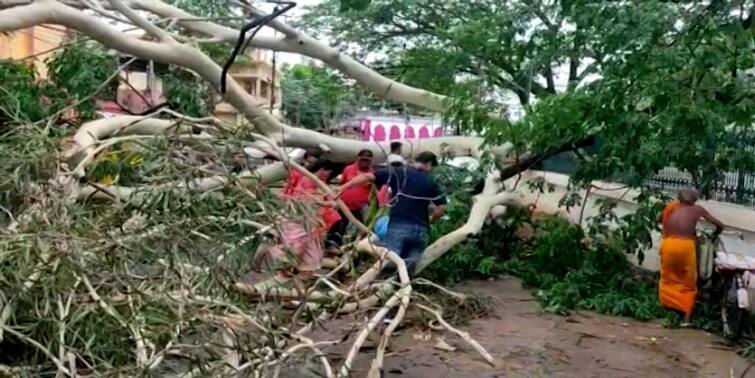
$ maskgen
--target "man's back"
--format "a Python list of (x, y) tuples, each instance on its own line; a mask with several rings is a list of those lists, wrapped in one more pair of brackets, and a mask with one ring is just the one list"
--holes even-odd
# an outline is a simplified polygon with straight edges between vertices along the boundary
[(681, 204), (681, 205), (672, 211), (671, 213), (663, 223), (663, 233), (670, 236), (676, 236), (694, 238), (696, 237), (696, 229), (697, 223), (704, 214), (704, 210), (700, 206), (696, 205)]
[(446, 200), (440, 189), (427, 172), (410, 166), (405, 166), (397, 168), (382, 168), (375, 172), (377, 186), (389, 185), (393, 196), (388, 204), (391, 208), (390, 217), (392, 223), (408, 223), (428, 226), (429, 222), (428, 217), (428, 208), (431, 203), (437, 206), (444, 205)]

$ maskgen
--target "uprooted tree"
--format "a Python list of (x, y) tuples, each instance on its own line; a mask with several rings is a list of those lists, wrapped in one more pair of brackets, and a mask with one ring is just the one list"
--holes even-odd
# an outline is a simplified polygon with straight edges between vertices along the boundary
[[(268, 281), (252, 286), (241, 280), (251, 244), (278, 220), (276, 201), (270, 193), (258, 187), (280, 179), (286, 168), (300, 169), (281, 147), (320, 148), (331, 161), (349, 161), (359, 149), (370, 148), (380, 157), (384, 146), (336, 138), (283, 124), (230, 77), (224, 77), (222, 68), (197, 46), (209, 41), (235, 43), (238, 31), (199, 19), (162, 2), (3, 2), (1, 31), (11, 31), (42, 24), (62, 24), (123, 53), (188, 69), (223, 91), (222, 96), (249, 119), (249, 127), (235, 128), (211, 118), (193, 118), (164, 109), (148, 115), (107, 118), (85, 123), (69, 138), (55, 140), (54, 118), (43, 118), (36, 123), (9, 124), (16, 143), (29, 142), (22, 152), (59, 151), (47, 163), (19, 153), (7, 162), (19, 165), (21, 175), (6, 182), (12, 190), (7, 213), (9, 237), (3, 240), (8, 273), (2, 294), (2, 335), (6, 345), (26, 346), (6, 355), (19, 373), (50, 369), (64, 375), (170, 373), (224, 375), (276, 372), (300, 354), (315, 356), (325, 376), (347, 375), (361, 346), (389, 310), (400, 308), (385, 333), (371, 370), (379, 373), (391, 331), (399, 325), (409, 304), (412, 287), (402, 261), (395, 254), (363, 238), (355, 248), (378, 257), (372, 266), (341, 283), (336, 275), (350, 269), (353, 252), (346, 253), (330, 273), (310, 287), (280, 287)], [(442, 111), (450, 106), (444, 97), (393, 81), (274, 19), (267, 24), (284, 34), (283, 38), (255, 37), (251, 46), (301, 53), (333, 63), (369, 88), (390, 99)], [(514, 201), (515, 195), (503, 192), (500, 175), (490, 172), (466, 226), (440, 239), (428, 249), (424, 266), (480, 230), (492, 207)], [(306, 335), (323, 319), (355, 312), (371, 314), (336, 371), (320, 349), (338, 341), (312, 340)], [(90, 172), (102, 156), (127, 154), (125, 161), (143, 161), (150, 180), (124, 175), (105, 185), (91, 180)], [(483, 139), (475, 137), (445, 137), (413, 145), (412, 153), (430, 149), (441, 155), (481, 155)], [(239, 174), (229, 173), (222, 161), (243, 147), (256, 148), (278, 157), (282, 162)], [(398, 281), (376, 281), (376, 276), (388, 260), (399, 266)], [(106, 23), (107, 18), (143, 29), (144, 37), (133, 37)], [(486, 148), (504, 160), (509, 146)], [(492, 363), (493, 359), (467, 335), (459, 333)], [(453, 331), (442, 319), (438, 308), (422, 307)], [(278, 306), (294, 303), (297, 309), (284, 316)], [(240, 10), (258, 15), (257, 8), (241, 5)], [(263, 301), (248, 306), (245, 294)], [(99, 206), (97, 200), (111, 202), (111, 207)], [(88, 217), (90, 227), (77, 222)]]
[[(470, 337), (444, 322), (440, 310), (413, 295), (413, 286), (399, 257), (364, 237), (311, 286), (282, 286), (267, 281), (255, 286), (244, 281), (250, 255), (261, 236), (272, 232), (281, 214), (306, 216), (308, 208), (283, 208), (266, 186), (283, 178), (287, 169), (301, 169), (283, 147), (320, 148), (330, 160), (345, 162), (367, 147), (383, 158), (385, 145), (336, 138), (283, 123), (222, 70), (214, 45), (226, 45), (229, 51), (240, 36), (233, 23), (212, 20), (227, 14), (261, 18), (266, 14), (250, 3), (207, 3), (208, 14), (195, 15), (157, 0), (59, 1), (0, 0), (0, 33), (43, 24), (62, 24), (120, 52), (186, 69), (205, 80), (250, 121), (246, 127), (230, 127), (213, 118), (192, 118), (165, 108), (145, 116), (124, 116), (91, 121), (78, 128), (72, 136), (55, 128), (55, 117), (9, 125), (13, 129), (3, 141), (4, 211), (8, 227), (2, 240), (3, 288), (0, 292), (0, 344), (18, 346), (8, 357), (17, 373), (49, 371), (64, 375), (211, 375), (276, 374), (308, 355), (317, 364), (310, 367), (327, 376), (348, 375), (361, 346), (393, 307), (399, 310), (383, 333), (369, 373), (378, 376), (391, 335), (412, 303), (467, 340), (492, 364), (493, 358)], [(595, 179), (619, 179), (640, 188), (643, 180), (668, 164), (685, 169), (702, 180), (714, 180), (720, 170), (752, 166), (752, 158), (741, 157), (728, 138), (752, 129), (751, 79), (742, 72), (751, 67), (750, 4), (706, 6), (649, 1), (640, 6), (573, 1), (548, 3), (513, 2), (510, 9), (495, 1), (455, 2), (366, 2), (367, 8), (326, 15), (356, 34), (355, 18), (374, 20), (376, 35), (349, 35), (351, 42), (364, 43), (363, 38), (377, 37), (401, 63), (385, 72), (429, 88), (445, 77), (443, 95), (410, 86), (387, 77), (275, 18), (266, 24), (282, 36), (246, 36), (249, 46), (304, 55), (316, 59), (387, 100), (444, 113), (455, 123), (480, 135), (437, 138), (410, 143), (412, 153), (428, 150), (447, 156), (473, 156), (489, 162), (490, 170), (463, 226), (438, 239), (426, 249), (420, 269), (480, 231), (495, 208), (521, 205), (520, 195), (504, 189), (502, 182), (550, 155), (600, 141), (600, 149), (581, 155), (574, 182), (583, 187)], [(355, 314), (365, 319), (344, 355), (336, 359), (322, 352), (342, 341), (311, 338), (320, 321)], [(540, 99), (524, 120), (516, 125), (501, 117), (495, 98), (507, 90), (529, 107), (532, 95)], [(227, 163), (244, 147), (258, 149), (281, 160), (253, 171), (232, 172)], [(109, 155), (140, 162), (139, 174), (124, 174), (137, 168), (121, 163), (119, 180), (104, 185), (92, 179), (92, 173)], [(567, 62), (570, 86), (565, 94), (556, 93), (554, 68)], [(379, 281), (377, 275), (388, 260), (400, 267), (397, 280)], [(106, 19), (142, 30), (143, 37), (124, 33)], [(356, 269), (357, 251), (374, 256), (365, 269)], [(453, 67), (452, 76), (440, 76), (438, 62)], [(604, 77), (589, 85), (579, 86), (593, 72)], [(425, 42), (439, 47), (400, 49)]]

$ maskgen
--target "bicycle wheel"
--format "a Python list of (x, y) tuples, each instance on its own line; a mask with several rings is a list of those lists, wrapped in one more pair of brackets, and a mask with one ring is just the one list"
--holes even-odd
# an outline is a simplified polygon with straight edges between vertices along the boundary
[(749, 313), (748, 309), (739, 308), (737, 300), (737, 280), (738, 274), (734, 273), (727, 275), (724, 281), (724, 287), (721, 305), (721, 312), (724, 335), (729, 338), (736, 339), (740, 338), (746, 331), (749, 331)]

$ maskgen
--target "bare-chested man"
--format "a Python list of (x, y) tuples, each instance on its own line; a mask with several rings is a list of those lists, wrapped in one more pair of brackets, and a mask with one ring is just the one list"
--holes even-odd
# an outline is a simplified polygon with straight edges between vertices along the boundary
[(659, 288), (660, 305), (684, 313), (684, 325), (689, 326), (694, 306), (697, 289), (696, 228), (698, 221), (702, 218), (715, 225), (717, 234), (723, 230), (723, 224), (705, 209), (696, 203), (698, 199), (698, 192), (693, 189), (687, 189), (679, 192), (678, 200), (667, 205), (659, 219), (662, 226), (662, 239), (660, 248), (661, 276)]

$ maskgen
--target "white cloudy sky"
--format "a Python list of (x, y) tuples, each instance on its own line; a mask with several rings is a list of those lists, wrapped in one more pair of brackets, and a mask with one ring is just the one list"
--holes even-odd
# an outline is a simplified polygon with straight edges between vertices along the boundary
[[(304, 13), (303, 7), (320, 3), (323, 0), (294, 0), (297, 4), (297, 6), (291, 10), (285, 15), (284, 19), (289, 22)], [(278, 53), (276, 58), (279, 63), (284, 63), (295, 64), (304, 62), (304, 58), (296, 54), (282, 53)], [(271, 35), (275, 33), (270, 28), (266, 28), (259, 33), (262, 35)], [(274, 6), (273, 4), (262, 7), (270, 12)]]

